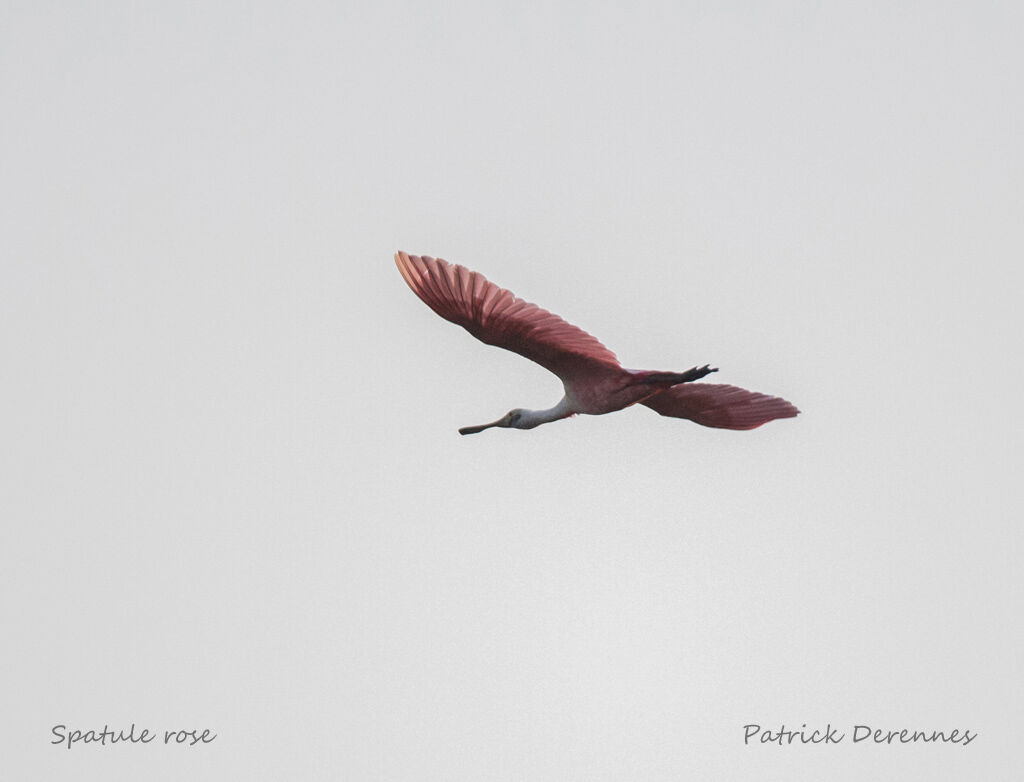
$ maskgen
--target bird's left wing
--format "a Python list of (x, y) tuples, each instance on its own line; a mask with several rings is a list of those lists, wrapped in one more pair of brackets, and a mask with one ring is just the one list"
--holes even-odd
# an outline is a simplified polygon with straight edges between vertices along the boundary
[(410, 288), (440, 316), (463, 327), (479, 340), (517, 353), (538, 363), (564, 380), (582, 372), (619, 366), (616, 356), (595, 338), (576, 326), (490, 282), (480, 274), (442, 260), (399, 252), (395, 256), (396, 265)]
[(775, 419), (794, 417), (800, 412), (795, 406), (783, 399), (724, 384), (686, 383), (672, 387), (641, 402), (644, 405), (664, 416), (688, 419), (707, 427), (741, 430), (749, 430)]

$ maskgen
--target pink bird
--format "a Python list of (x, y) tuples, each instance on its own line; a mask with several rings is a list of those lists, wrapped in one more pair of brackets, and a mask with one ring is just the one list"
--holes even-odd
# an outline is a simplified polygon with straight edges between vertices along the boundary
[(692, 383), (717, 370), (706, 365), (679, 372), (630, 370), (621, 367), (615, 355), (593, 336), (485, 279), (482, 275), (440, 259), (397, 252), (394, 258), (400, 272), (413, 292), (443, 318), (461, 326), (482, 342), (513, 351), (543, 366), (561, 379), (566, 394), (558, 404), (547, 410), (514, 409), (493, 423), (458, 429), (463, 436), (494, 427), (528, 429), (578, 414), (600, 415), (641, 403), (664, 416), (688, 419), (704, 426), (738, 430), (750, 430), (774, 419), (794, 417), (800, 412), (789, 401), (728, 385)]

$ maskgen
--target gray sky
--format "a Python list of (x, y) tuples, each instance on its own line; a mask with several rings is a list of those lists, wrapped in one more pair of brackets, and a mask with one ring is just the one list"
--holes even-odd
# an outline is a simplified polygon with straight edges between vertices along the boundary
[[(0, 397), (0, 601), (8, 642), (1, 647), (3, 764), (23, 779), (739, 780), (1010, 779), (1019, 763), (1021, 600), (1020, 258), (1024, 257), (1024, 16), (1018, 3), (865, 4), (129, 3), (5, 3), (0, 13), (0, 255)], [(484, 346), (437, 317), (406, 288), (390, 258), (397, 248), (459, 262), (597, 335), (630, 367), (679, 370), (708, 362), (722, 369), (714, 379), (791, 399), (804, 414), (748, 433), (710, 430), (640, 409), (464, 438), (455, 431), (521, 407), (551, 407), (562, 394), (558, 380), (520, 357)], [(743, 725), (973, 731), (971, 746), (743, 746)], [(206, 747), (50, 745), (52, 726), (128, 728), (212, 728), (219, 737)]]

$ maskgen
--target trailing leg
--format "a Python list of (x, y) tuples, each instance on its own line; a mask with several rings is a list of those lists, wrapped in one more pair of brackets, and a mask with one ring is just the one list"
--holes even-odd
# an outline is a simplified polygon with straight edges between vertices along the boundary
[(633, 383), (674, 385), (696, 381), (713, 372), (717, 372), (718, 368), (711, 368), (708, 364), (701, 367), (694, 367), (684, 372), (636, 371), (634, 375)]

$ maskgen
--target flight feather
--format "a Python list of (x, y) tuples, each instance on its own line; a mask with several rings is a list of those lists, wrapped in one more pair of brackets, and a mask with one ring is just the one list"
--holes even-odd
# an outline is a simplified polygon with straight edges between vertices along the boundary
[(509, 291), (490, 282), (480, 274), (442, 260), (400, 252), (395, 255), (396, 265), (410, 288), (440, 316), (463, 327), (481, 341), (522, 355), (565, 379), (589, 370), (620, 366), (614, 354), (590, 334), (532, 303), (522, 300)]
[(645, 400), (640, 403), (664, 416), (688, 419), (708, 427), (738, 430), (749, 430), (775, 419), (794, 417), (799, 413), (798, 409), (786, 400), (724, 384), (689, 383), (674, 386)]

